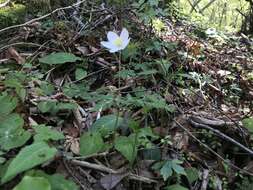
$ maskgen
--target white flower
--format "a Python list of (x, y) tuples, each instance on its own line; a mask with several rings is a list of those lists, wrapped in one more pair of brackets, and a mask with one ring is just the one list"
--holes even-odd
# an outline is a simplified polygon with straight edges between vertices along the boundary
[(125, 28), (123, 28), (121, 32), (120, 37), (117, 33), (110, 31), (107, 34), (108, 41), (103, 41), (102, 40), (101, 45), (106, 48), (112, 53), (113, 53), (117, 52), (126, 48), (130, 41), (129, 34), (128, 30)]

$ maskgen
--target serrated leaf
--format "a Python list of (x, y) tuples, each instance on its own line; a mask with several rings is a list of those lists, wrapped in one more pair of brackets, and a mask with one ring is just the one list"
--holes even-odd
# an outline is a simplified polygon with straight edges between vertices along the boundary
[(188, 168), (185, 170), (187, 178), (190, 184), (196, 181), (196, 179), (197, 181), (199, 177), (199, 173), (197, 169), (192, 167), (193, 168)]
[(123, 120), (123, 118), (115, 115), (108, 115), (104, 116), (99, 119), (92, 125), (91, 130), (93, 132), (98, 132), (104, 137), (108, 135), (114, 131), (122, 124)]
[(243, 126), (248, 129), (250, 133), (253, 133), (253, 118), (246, 118), (242, 120)]
[(43, 94), (48, 95), (52, 95), (53, 94), (55, 89), (54, 85), (50, 84), (51, 83), (42, 82), (40, 86), (40, 87), (43, 92)]
[(87, 71), (86, 71), (82, 68), (77, 68), (75, 71), (75, 78), (76, 80), (80, 80), (87, 76)]
[(43, 113), (52, 112), (53, 112), (56, 106), (56, 102), (54, 101), (42, 101), (44, 102), (39, 102), (38, 106), (37, 104), (39, 110)]
[(131, 164), (133, 163), (137, 155), (138, 144), (136, 135), (132, 135), (128, 137), (122, 136), (118, 137), (115, 141), (114, 143), (115, 145), (115, 149), (121, 153)]
[(24, 176), (22, 180), (13, 190), (52, 190), (51, 187), (51, 186), (48, 180), (42, 177), (38, 177)]
[(104, 142), (102, 138), (100, 133), (88, 133), (90, 132), (83, 134), (80, 139), (80, 153), (82, 156), (86, 156), (94, 154), (99, 152), (103, 150), (104, 148)]
[(35, 128), (36, 135), (34, 135), (34, 141), (38, 142), (39, 141), (44, 141), (53, 140), (55, 141), (60, 140), (65, 138), (63, 134), (62, 133), (52, 129), (48, 126), (42, 125), (36, 125), (38, 126), (33, 126), (34, 130)]
[(175, 173), (179, 174), (186, 175), (184, 168), (182, 166), (178, 165), (182, 163), (178, 160), (173, 160), (171, 161), (172, 163), (172, 167), (175, 172)]
[(172, 165), (171, 161), (166, 161), (165, 163), (160, 170), (160, 174), (164, 177), (163, 178), (165, 182), (169, 177), (171, 177), (173, 173), (172, 167)]
[(75, 62), (81, 60), (82, 60), (82, 59), (74, 55), (74, 54), (62, 52), (58, 52), (60, 53), (53, 53), (49, 55), (39, 59), (39, 62), (42, 63), (48, 64), (50, 65), (63, 64), (69, 62)]
[(39, 142), (28, 146), (24, 147), (18, 154), (10, 163), (7, 168), (1, 180), (1, 183), (4, 183), (10, 180), (18, 174), (32, 168), (45, 162), (53, 158), (57, 152), (56, 148), (50, 147), (45, 143), (43, 142)]

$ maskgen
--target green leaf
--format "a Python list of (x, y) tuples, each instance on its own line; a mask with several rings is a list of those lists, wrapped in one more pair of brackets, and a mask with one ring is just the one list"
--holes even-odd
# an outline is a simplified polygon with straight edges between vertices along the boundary
[(160, 174), (164, 177), (163, 178), (165, 182), (169, 177), (171, 177), (173, 173), (172, 166), (172, 162), (170, 161), (166, 161), (165, 163), (160, 170)]
[(65, 179), (63, 175), (57, 174), (49, 175), (44, 172), (45, 171), (37, 170), (32, 170), (28, 172), (27, 171), (26, 175), (34, 177), (41, 177), (45, 178), (49, 181), (52, 190), (77, 190), (79, 189), (75, 183), (73, 181)]
[(9, 96), (5, 94), (5, 95), (0, 96), (0, 118), (5, 116), (9, 114), (16, 108), (18, 100), (17, 102), (17, 98)]
[(181, 164), (181, 161), (175, 159), (175, 160), (170, 161), (172, 162), (172, 167), (175, 172), (175, 173), (179, 174), (186, 175), (186, 173), (183, 167), (178, 164)]
[(13, 113), (6, 116), (5, 117), (5, 118), (0, 119), (0, 147), (5, 150), (9, 150), (14, 148), (19, 147), (23, 145), (28, 141), (31, 136), (31, 134), (27, 131), (26, 131), (22, 128), (24, 123), (23, 119), (17, 114)]
[(27, 93), (25, 88), (17, 88), (16, 91), (18, 95), (22, 101), (23, 102), (24, 102), (26, 97), (26, 93)]
[(57, 152), (56, 148), (50, 147), (45, 143), (43, 142), (39, 142), (33, 144), (29, 146), (24, 147), (18, 154), (10, 163), (8, 167), (1, 180), (2, 184), (10, 180), (18, 174), (32, 168), (45, 162), (53, 158)]
[(55, 109), (62, 110), (73, 110), (77, 108), (77, 105), (74, 103), (63, 103), (61, 102), (57, 104), (57, 108)]
[(82, 60), (82, 59), (74, 55), (74, 54), (62, 52), (58, 52), (60, 53), (53, 53), (49, 55), (39, 59), (39, 62), (42, 63), (48, 64), (50, 65), (63, 64), (69, 62), (75, 62), (81, 60)]
[(99, 119), (92, 125), (91, 130), (93, 132), (99, 132), (104, 137), (110, 134), (114, 131), (122, 124), (123, 120), (123, 118), (115, 115), (106, 115), (108, 116), (104, 116)]
[(248, 129), (250, 133), (253, 133), (253, 118), (246, 118), (242, 120), (243, 126)]
[(166, 190), (187, 190), (189, 189), (182, 186), (180, 184), (176, 184), (174, 185), (173, 185), (166, 187)]
[(52, 190), (77, 190), (79, 189), (75, 183), (69, 180), (66, 180), (63, 175), (57, 174), (55, 174), (51, 176), (48, 176), (48, 179), (52, 187)]
[(119, 137), (114, 141), (116, 150), (120, 152), (131, 164), (133, 163), (137, 155), (137, 152), (138, 144), (136, 135), (132, 135), (128, 137), (122, 136)]
[(63, 134), (62, 133), (52, 129), (50, 127), (43, 125), (36, 125), (38, 126), (33, 126), (34, 130), (35, 128), (36, 135), (34, 135), (34, 141), (38, 142), (39, 141), (44, 141), (53, 140), (55, 141), (60, 140), (65, 138)]
[(43, 113), (48, 113), (55, 114), (60, 111), (63, 110), (72, 110), (77, 108), (77, 105), (73, 103), (67, 103), (59, 102), (59, 103), (55, 101), (43, 101), (38, 104), (38, 109)]
[(31, 135), (29, 132), (24, 130), (25, 129), (19, 128), (14, 132), (8, 134), (6, 133), (5, 132), (4, 136), (0, 136), (0, 147), (5, 150), (8, 151), (14, 148), (20, 147), (22, 146), (30, 139)]
[(45, 95), (52, 95), (53, 94), (55, 90), (54, 85), (51, 84), (46, 82), (42, 82), (40, 86), (40, 87), (42, 91)]
[(199, 179), (199, 173), (197, 169), (193, 167), (192, 168), (188, 168), (185, 170), (187, 178), (190, 184), (191, 183), (192, 183)]
[(0, 157), (0, 165), (4, 163), (5, 163), (6, 159), (2, 157)]
[(80, 80), (87, 76), (87, 71), (86, 71), (82, 68), (77, 68), (75, 72), (75, 78), (76, 80)]
[(24, 124), (23, 118), (18, 115), (19, 114), (14, 113), (9, 115), (4, 118), (0, 119), (0, 137), (6, 135), (7, 133), (7, 135), (12, 133), (16, 131), (18, 128), (22, 128)]
[(58, 102), (52, 101), (42, 101), (44, 102), (39, 102), (38, 107), (39, 110), (43, 113), (51, 112), (54, 111), (54, 110), (56, 106), (56, 103)]
[(24, 176), (22, 180), (13, 190), (52, 190), (51, 187), (51, 186), (48, 180), (42, 177), (38, 177)]
[(104, 148), (104, 142), (102, 138), (100, 133), (88, 133), (90, 132), (83, 134), (80, 139), (80, 153), (82, 156), (86, 156), (94, 154), (99, 152), (103, 150)]

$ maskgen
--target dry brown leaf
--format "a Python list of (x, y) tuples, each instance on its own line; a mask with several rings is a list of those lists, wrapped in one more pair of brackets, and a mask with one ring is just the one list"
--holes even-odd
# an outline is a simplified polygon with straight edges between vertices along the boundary
[(21, 55), (12, 47), (10, 47), (7, 51), (7, 53), (9, 57), (10, 58), (14, 59), (18, 64), (24, 64), (25, 63), (25, 59), (21, 57)]

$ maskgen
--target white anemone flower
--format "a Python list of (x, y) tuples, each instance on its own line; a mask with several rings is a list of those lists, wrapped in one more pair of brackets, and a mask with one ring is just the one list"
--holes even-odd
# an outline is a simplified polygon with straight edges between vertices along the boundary
[(102, 40), (101, 45), (106, 48), (112, 53), (113, 53), (117, 52), (126, 48), (130, 41), (129, 34), (128, 30), (125, 28), (123, 28), (121, 32), (120, 37), (117, 33), (110, 31), (107, 33), (107, 37), (108, 41), (103, 41)]

